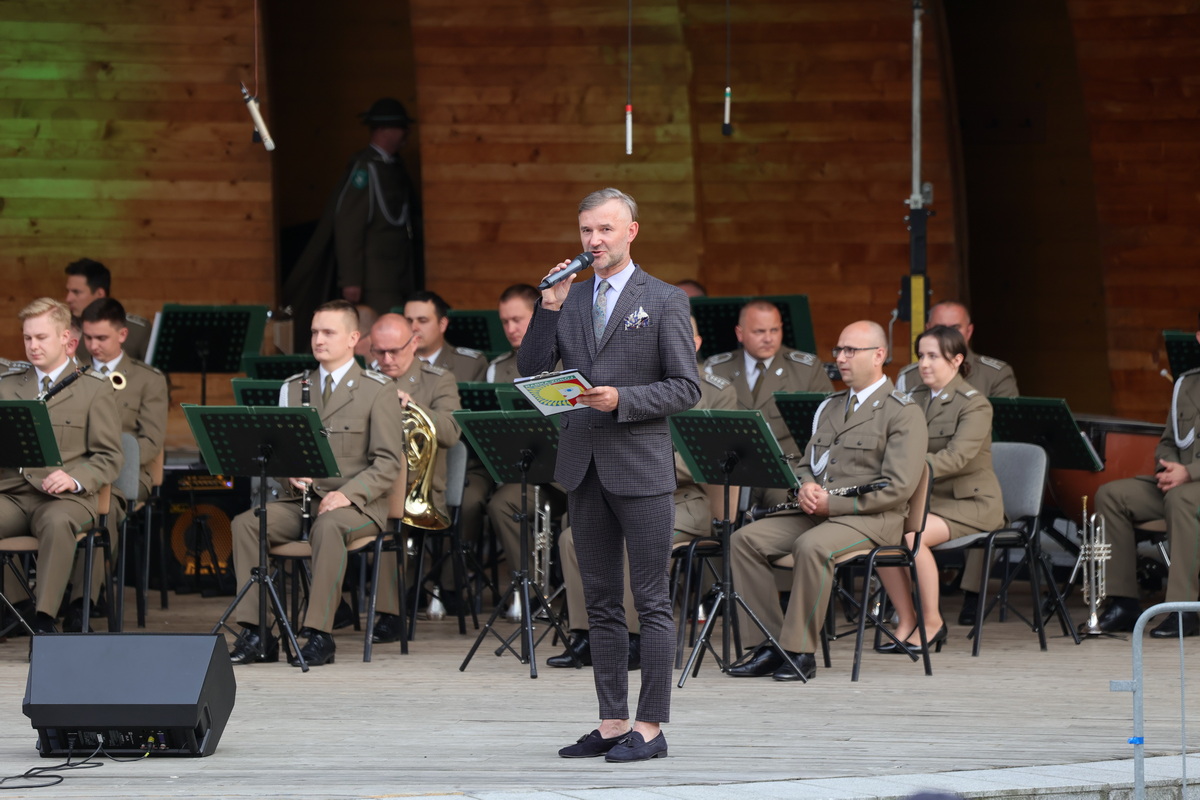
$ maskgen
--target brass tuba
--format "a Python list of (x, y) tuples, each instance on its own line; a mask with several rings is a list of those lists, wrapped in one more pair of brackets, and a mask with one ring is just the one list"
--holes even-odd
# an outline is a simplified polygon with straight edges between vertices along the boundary
[(405, 514), (403, 520), (404, 524), (424, 530), (444, 530), (450, 526), (450, 518), (446, 512), (436, 507), (433, 501), (433, 477), (436, 466), (438, 448), (435, 425), (429, 414), (418, 405), (410, 401), (404, 411), (404, 449), (408, 471), (407, 491), (404, 504)]

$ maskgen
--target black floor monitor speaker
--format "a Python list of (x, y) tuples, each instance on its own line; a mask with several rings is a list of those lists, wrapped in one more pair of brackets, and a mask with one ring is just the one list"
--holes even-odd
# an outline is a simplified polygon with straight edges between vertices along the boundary
[(23, 711), (38, 732), (38, 749), (43, 757), (65, 757), (68, 753), (88, 755), (100, 745), (110, 755), (141, 754), (176, 756), (207, 756), (213, 753), (233, 709), (236, 683), (223, 636), (202, 634), (144, 634), (102, 633), (98, 634), (44, 634), (34, 635)]

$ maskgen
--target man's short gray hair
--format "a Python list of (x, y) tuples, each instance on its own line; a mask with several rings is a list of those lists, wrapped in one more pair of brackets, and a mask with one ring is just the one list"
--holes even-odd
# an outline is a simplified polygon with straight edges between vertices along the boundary
[(617, 189), (611, 187), (595, 191), (588, 195), (579, 203), (578, 214), (595, 209), (612, 200), (617, 200), (625, 204), (630, 213), (631, 221), (638, 221), (638, 206), (633, 197)]

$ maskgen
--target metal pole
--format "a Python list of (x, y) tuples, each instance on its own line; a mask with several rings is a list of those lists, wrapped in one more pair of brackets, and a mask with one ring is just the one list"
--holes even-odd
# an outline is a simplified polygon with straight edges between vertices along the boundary
[(922, 144), (921, 111), (922, 89), (922, 17), (923, 13), (922, 0), (914, 0), (913, 7), (912, 51), (912, 89), (911, 93), (912, 105), (911, 113), (912, 121), (912, 150), (911, 193), (908, 203), (911, 210), (921, 209), (924, 203), (921, 191), (921, 148)]

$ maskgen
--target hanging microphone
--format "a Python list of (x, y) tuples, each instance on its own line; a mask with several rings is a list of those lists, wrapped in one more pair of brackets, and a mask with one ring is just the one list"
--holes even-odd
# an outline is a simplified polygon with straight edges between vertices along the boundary
[(563, 269), (548, 276), (539, 284), (538, 289), (543, 290), (547, 289), (566, 279), (566, 278), (591, 266), (594, 261), (594, 256), (589, 252), (584, 252), (577, 256)]
[(262, 141), (266, 150), (271, 151), (275, 150), (275, 145), (270, 135), (265, 122), (262, 117), (260, 111), (258, 98), (250, 95), (246, 86), (242, 82), (241, 87), (242, 95), (255, 127), (255, 129)]

